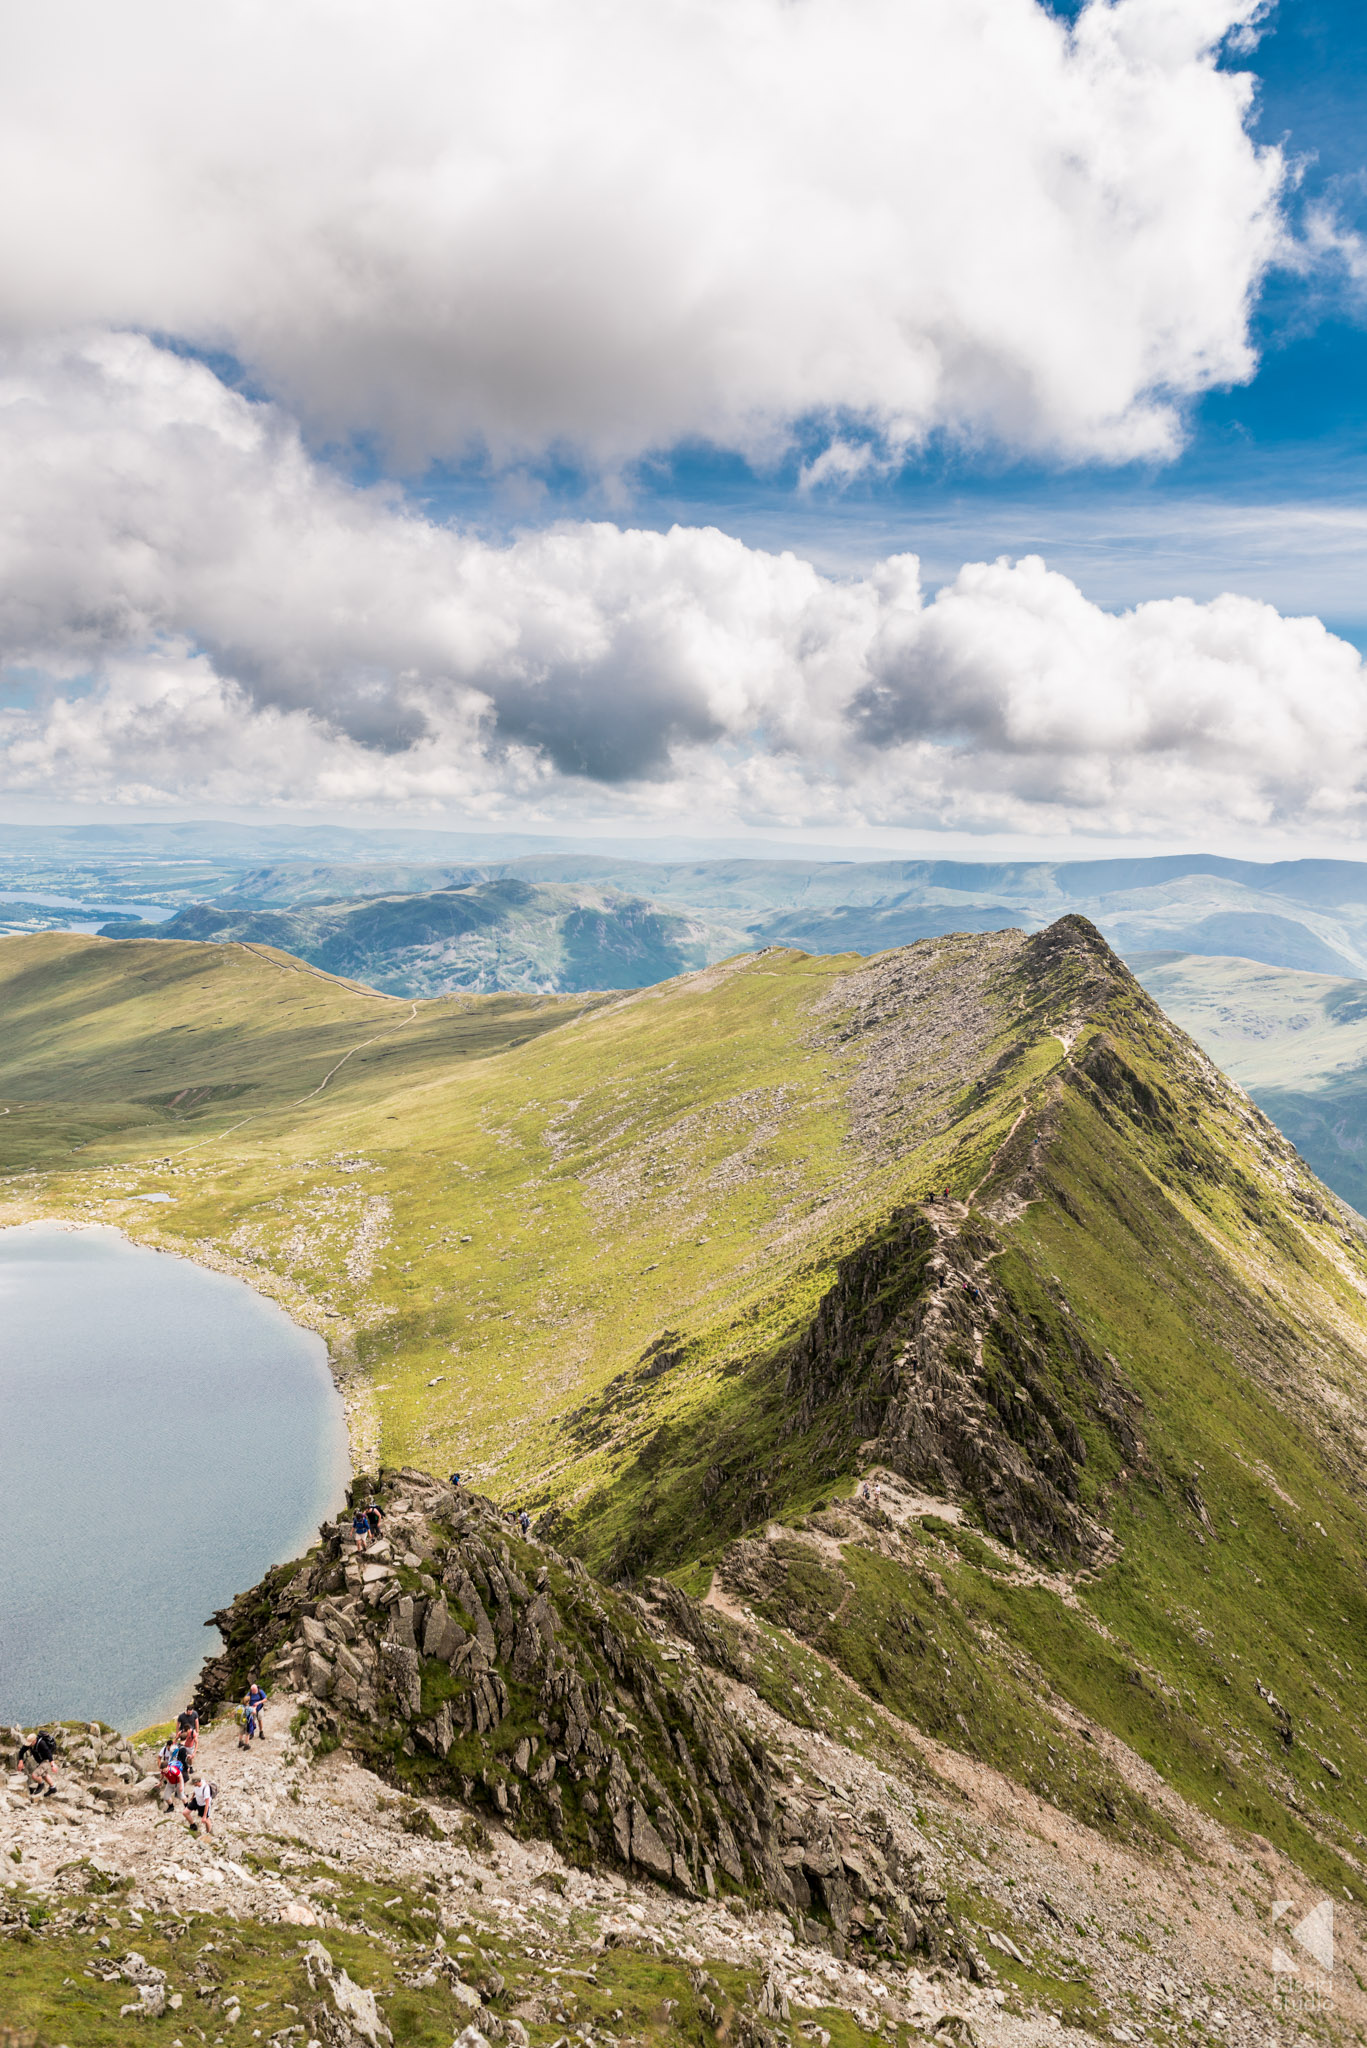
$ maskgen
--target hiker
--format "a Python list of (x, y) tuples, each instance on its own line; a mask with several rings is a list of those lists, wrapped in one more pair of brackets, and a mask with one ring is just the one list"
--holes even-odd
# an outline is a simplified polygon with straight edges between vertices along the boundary
[(368, 1529), (372, 1539), (378, 1541), (381, 1535), (382, 1511), (378, 1503), (373, 1498), (365, 1510)]
[(528, 1537), (530, 1529), (530, 1515), (525, 1506), (520, 1513), (518, 1520), (522, 1535), (524, 1539)]
[(170, 1812), (183, 1793), (185, 1775), (184, 1754), (179, 1744), (169, 1740), (161, 1750), (159, 1776), (161, 1801)]
[(352, 1526), (357, 1552), (363, 1553), (371, 1531), (369, 1519), (366, 1510), (358, 1506), (353, 1515)]
[(184, 1803), (184, 1812), (192, 1833), (198, 1833), (198, 1823), (202, 1822), (205, 1836), (212, 1836), (211, 1815), (216, 1789), (211, 1783), (200, 1774), (196, 1774), (190, 1793)]
[(453, 1472), (450, 1476), (450, 1482), (454, 1491), (459, 1494), (461, 1483), (461, 1474), (458, 1472)]
[(268, 1696), (261, 1687), (255, 1674), (251, 1675), (246, 1701), (255, 1716), (257, 1732), (261, 1739), (265, 1739), (264, 1720), (264, 1711), (268, 1702)]
[(236, 1717), (239, 1728), (238, 1748), (243, 1750), (248, 1749), (257, 1732), (257, 1723), (254, 1711), (244, 1695), (244, 1700), (237, 1710)]
[(19, 1763), (27, 1778), (27, 1790), (30, 1797), (49, 1796), (56, 1790), (56, 1770), (57, 1748), (52, 1734), (46, 1729), (37, 1732), (32, 1741), (21, 1746), (19, 1752)]
[(191, 1701), (177, 1718), (176, 1728), (178, 1741), (184, 1753), (187, 1764), (192, 1762), (198, 1746), (199, 1728), (199, 1717)]

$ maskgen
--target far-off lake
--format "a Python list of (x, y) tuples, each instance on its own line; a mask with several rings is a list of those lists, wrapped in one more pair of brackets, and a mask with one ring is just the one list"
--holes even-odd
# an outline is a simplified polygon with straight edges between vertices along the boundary
[(345, 1420), (322, 1341), (245, 1285), (173, 1256), (134, 1246), (110, 1229), (37, 1224), (0, 1231), (0, 1620), (0, 1723), (96, 1717), (132, 1733), (181, 1707), (201, 1663), (220, 1646), (205, 1620), (277, 1562), (300, 1553), (342, 1503), (349, 1471)]

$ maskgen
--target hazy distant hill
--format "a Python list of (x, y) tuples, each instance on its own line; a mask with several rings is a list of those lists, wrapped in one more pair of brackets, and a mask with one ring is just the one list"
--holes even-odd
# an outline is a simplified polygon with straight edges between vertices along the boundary
[(1042, 927), (1068, 911), (1081, 911), (1121, 950), (1168, 950), (1217, 956), (1235, 955), (1308, 971), (1345, 975), (1367, 973), (1367, 863), (1320, 861), (1262, 864), (1198, 855), (1074, 863), (855, 862), (740, 858), (654, 862), (573, 849), (535, 854), (480, 869), (438, 863), (279, 863), (247, 873), (216, 900), (279, 906), (441, 890), (489, 877), (576, 890), (613, 890), (652, 902), (686, 907), (688, 913), (747, 933), (749, 944), (781, 944), (819, 953), (884, 950), (943, 932)]
[[(236, 936), (241, 914), (331, 908), (327, 929), (271, 927), (276, 942), (312, 956), (316, 944), (338, 945), (344, 907), (381, 899), (423, 899), (505, 883), (564, 893), (563, 915), (579, 907), (601, 919), (610, 900), (645, 905), (626, 919), (681, 917), (693, 936), (684, 940), (666, 923), (648, 941), (632, 935), (621, 949), (605, 930), (595, 969), (610, 986), (637, 986), (642, 961), (658, 946), (667, 973), (681, 960), (717, 956), (709, 933), (720, 930), (723, 950), (777, 943), (816, 953), (879, 951), (951, 931), (1038, 930), (1070, 911), (1086, 915), (1119, 950), (1236, 956), (1323, 975), (1367, 976), (1367, 863), (1323, 860), (1259, 863), (1201, 854), (1072, 862), (813, 859), (722, 849), (715, 857), (670, 857), (668, 845), (543, 840), (515, 836), (184, 825), (175, 827), (79, 828), (43, 834), (0, 828), (0, 885), (36, 908), (11, 921), (31, 930), (49, 903), (52, 926), (82, 921), (78, 906), (175, 912), (209, 902), (234, 916), (230, 926), (201, 917), (178, 932)], [(463, 956), (446, 986), (502, 987), (525, 956), (533, 987), (547, 986), (563, 956), (577, 975), (578, 942), (566, 957), (542, 936), (523, 935), (505, 955), (484, 954), (475, 982), (465, 982)], [(360, 919), (364, 943), (345, 971), (366, 974), (370, 957), (382, 958), (386, 986), (420, 991), (437, 987), (429, 963), (416, 959), (407, 979), (398, 944), (376, 944), (368, 920)], [(388, 913), (397, 928), (411, 913)], [(417, 948), (439, 943), (436, 928)]]
[(1164, 953), (1130, 955), (1129, 962), (1138, 978), (1168, 1014), (1202, 1046), (1225, 1072), (1241, 1083), (1327, 1183), (1358, 1209), (1367, 1214), (1367, 982), (1274, 968), (1249, 960)]
[(229, 900), (192, 906), (161, 924), (113, 923), (102, 928), (103, 937), (255, 943), (276, 947), (327, 971), (397, 995), (427, 996), (456, 991), (571, 991), (648, 986), (747, 948), (745, 932), (691, 918), (611, 890), (566, 890), (509, 879), (422, 895), (378, 896), (357, 902), (325, 902), (288, 909), (258, 908)]

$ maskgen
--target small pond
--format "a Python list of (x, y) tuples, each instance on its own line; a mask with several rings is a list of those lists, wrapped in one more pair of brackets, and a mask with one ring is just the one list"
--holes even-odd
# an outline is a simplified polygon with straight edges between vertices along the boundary
[(219, 1636), (203, 1622), (276, 1562), (300, 1553), (342, 1501), (349, 1472), (345, 1421), (322, 1341), (245, 1285), (182, 1259), (133, 1245), (111, 1229), (35, 1224), (0, 1231), (0, 1494), (6, 1537), (0, 1552), (0, 1723), (95, 1717), (131, 1732), (165, 1717), (183, 1702), (202, 1661), (219, 1649)]

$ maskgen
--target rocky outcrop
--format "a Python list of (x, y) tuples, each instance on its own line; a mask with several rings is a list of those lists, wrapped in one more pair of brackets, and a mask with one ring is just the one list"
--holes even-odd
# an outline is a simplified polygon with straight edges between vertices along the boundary
[(810, 1936), (843, 1953), (848, 1943), (954, 1958), (958, 1948), (942, 1901), (923, 1896), (888, 1824), (861, 1834), (850, 1817), (797, 1791), (762, 1745), (734, 1721), (709, 1667), (680, 1640), (677, 1592), (669, 1610), (602, 1587), (578, 1561), (516, 1534), (492, 1502), (453, 1493), (421, 1473), (382, 1474), (385, 1540), (361, 1556), (353, 1551), (347, 1517), (323, 1529), (320, 1546), (297, 1565), (280, 1568), (218, 1616), (226, 1653), (205, 1667), (198, 1698), (202, 1712), (241, 1692), (251, 1672), (311, 1697), (300, 1738), (324, 1749), (342, 1743), (408, 1790), (456, 1795), (517, 1835), (543, 1834), (581, 1865), (614, 1864), (694, 1897), (728, 1891), (758, 1895), (801, 1916)]
[[(53, 1798), (57, 1806), (87, 1812), (108, 1811), (133, 1801), (155, 1796), (158, 1780), (143, 1769), (131, 1743), (121, 1734), (99, 1722), (46, 1724), (55, 1745), (59, 1766)], [(16, 1790), (24, 1783), (19, 1773), (19, 1750), (36, 1731), (14, 1726), (5, 1731), (4, 1757)]]
[(1039, 1283), (1026, 1302), (996, 1264), (1006, 1245), (976, 1213), (959, 1222), (910, 1204), (846, 1259), (789, 1361), (786, 1391), (795, 1431), (829, 1416), (831, 1429), (847, 1433), (852, 1418), (876, 1460), (934, 1495), (972, 1500), (992, 1535), (1039, 1558), (1089, 1563), (1107, 1548), (1107, 1533), (1081, 1506), (1079, 1479), (1087, 1457), (1086, 1428), (1105, 1430), (1128, 1466), (1140, 1463), (1144, 1452), (1130, 1413), (1135, 1403), (1113, 1365), (1087, 1345), (1056, 1288)]

